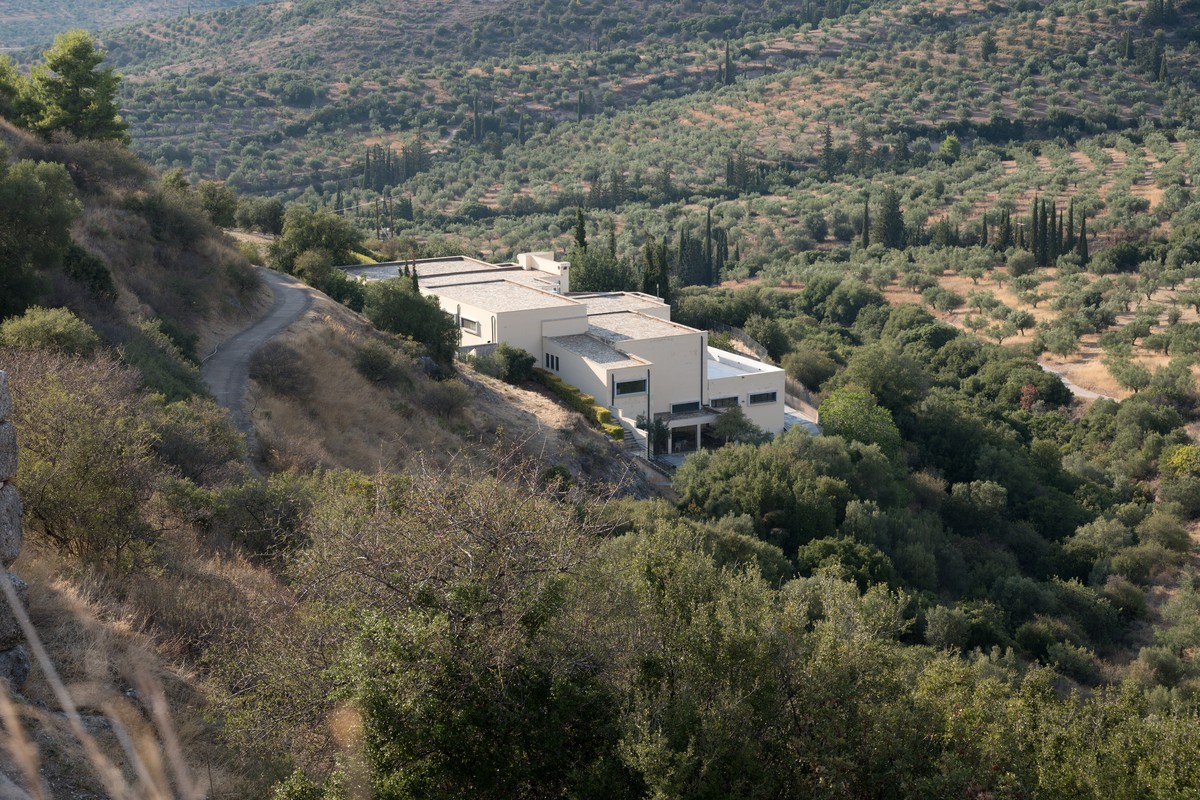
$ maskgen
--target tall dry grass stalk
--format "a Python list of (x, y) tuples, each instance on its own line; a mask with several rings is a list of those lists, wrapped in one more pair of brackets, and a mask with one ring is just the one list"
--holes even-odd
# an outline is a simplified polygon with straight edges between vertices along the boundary
[[(89, 733), (70, 693), (60, 677), (10, 581), (2, 580), (0, 588), (25, 637), (26, 642), (86, 756), (88, 764), (111, 798), (118, 800), (200, 800), (203, 796), (192, 779), (172, 724), (161, 686), (143, 670), (135, 678), (139, 691), (147, 700), (152, 725), (137, 724), (137, 732), (132, 734), (123, 718), (131, 716), (112, 703), (105, 703), (103, 710), (136, 778), (133, 784), (104, 754), (96, 739)], [(42, 798), (50, 796), (39, 776), (40, 757), (21, 725), (18, 712), (5, 686), (0, 685), (0, 716), (8, 735), (8, 749), (24, 775), (27, 797)], [(136, 724), (140, 715), (129, 721)]]

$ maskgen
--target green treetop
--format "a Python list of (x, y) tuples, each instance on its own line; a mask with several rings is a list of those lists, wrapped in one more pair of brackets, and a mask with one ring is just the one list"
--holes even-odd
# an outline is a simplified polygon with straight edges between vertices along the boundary
[(127, 126), (119, 115), (116, 101), (120, 77), (110, 68), (99, 68), (107, 53), (97, 47), (90, 34), (82, 30), (73, 30), (56, 37), (53, 45), (43, 53), (45, 61), (33, 67), (28, 81), (24, 86), (17, 108), (26, 126), (45, 135), (59, 131), (66, 131), (83, 138), (128, 142)]

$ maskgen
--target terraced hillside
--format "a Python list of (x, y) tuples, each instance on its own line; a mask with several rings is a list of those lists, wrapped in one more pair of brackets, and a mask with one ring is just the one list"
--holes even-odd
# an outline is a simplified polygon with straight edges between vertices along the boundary
[(254, 0), (161, 0), (153, 3), (136, 0), (119, 0), (112, 2), (105, 0), (0, 0), (0, 51), (46, 44), (58, 33), (69, 28), (96, 30), (140, 23), (157, 18), (182, 16), (258, 1)]

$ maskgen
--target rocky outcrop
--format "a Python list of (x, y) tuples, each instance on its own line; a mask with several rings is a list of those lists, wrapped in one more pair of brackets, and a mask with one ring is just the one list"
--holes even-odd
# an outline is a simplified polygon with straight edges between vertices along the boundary
[[(0, 580), (10, 581), (22, 602), (27, 603), (27, 587), (21, 579), (6, 570), (19, 556), (22, 539), (22, 506), (14, 481), (17, 472), (18, 458), (16, 431), (9, 419), (12, 411), (12, 399), (6, 373), (0, 370), (0, 568)], [(28, 677), (30, 666), (29, 656), (24, 646), (20, 627), (7, 603), (0, 597), (0, 678), (7, 681), (11, 689), (18, 690)]]

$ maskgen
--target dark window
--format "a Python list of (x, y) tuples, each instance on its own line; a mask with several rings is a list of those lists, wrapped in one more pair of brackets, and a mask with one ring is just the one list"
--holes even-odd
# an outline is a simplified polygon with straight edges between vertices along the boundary
[(710, 406), (714, 408), (728, 408), (737, 407), (739, 404), (739, 399), (735, 395), (730, 397), (714, 398), (710, 400)]
[(615, 383), (615, 395), (620, 396), (643, 394), (647, 392), (647, 382), (645, 378), (640, 380), (624, 381)]
[(469, 319), (465, 317), (460, 317), (460, 327), (464, 330), (476, 335), (480, 335), (480, 323), (477, 321)]
[(544, 359), (546, 368), (555, 371), (559, 371), (559, 357), (553, 354), (545, 353)]
[(700, 407), (700, 403), (697, 401), (684, 403), (673, 404), (671, 408), (671, 413), (685, 413), (699, 411)]
[(749, 394), (749, 404), (751, 405), (775, 403), (777, 400), (777, 392), (773, 391), (768, 392)]

